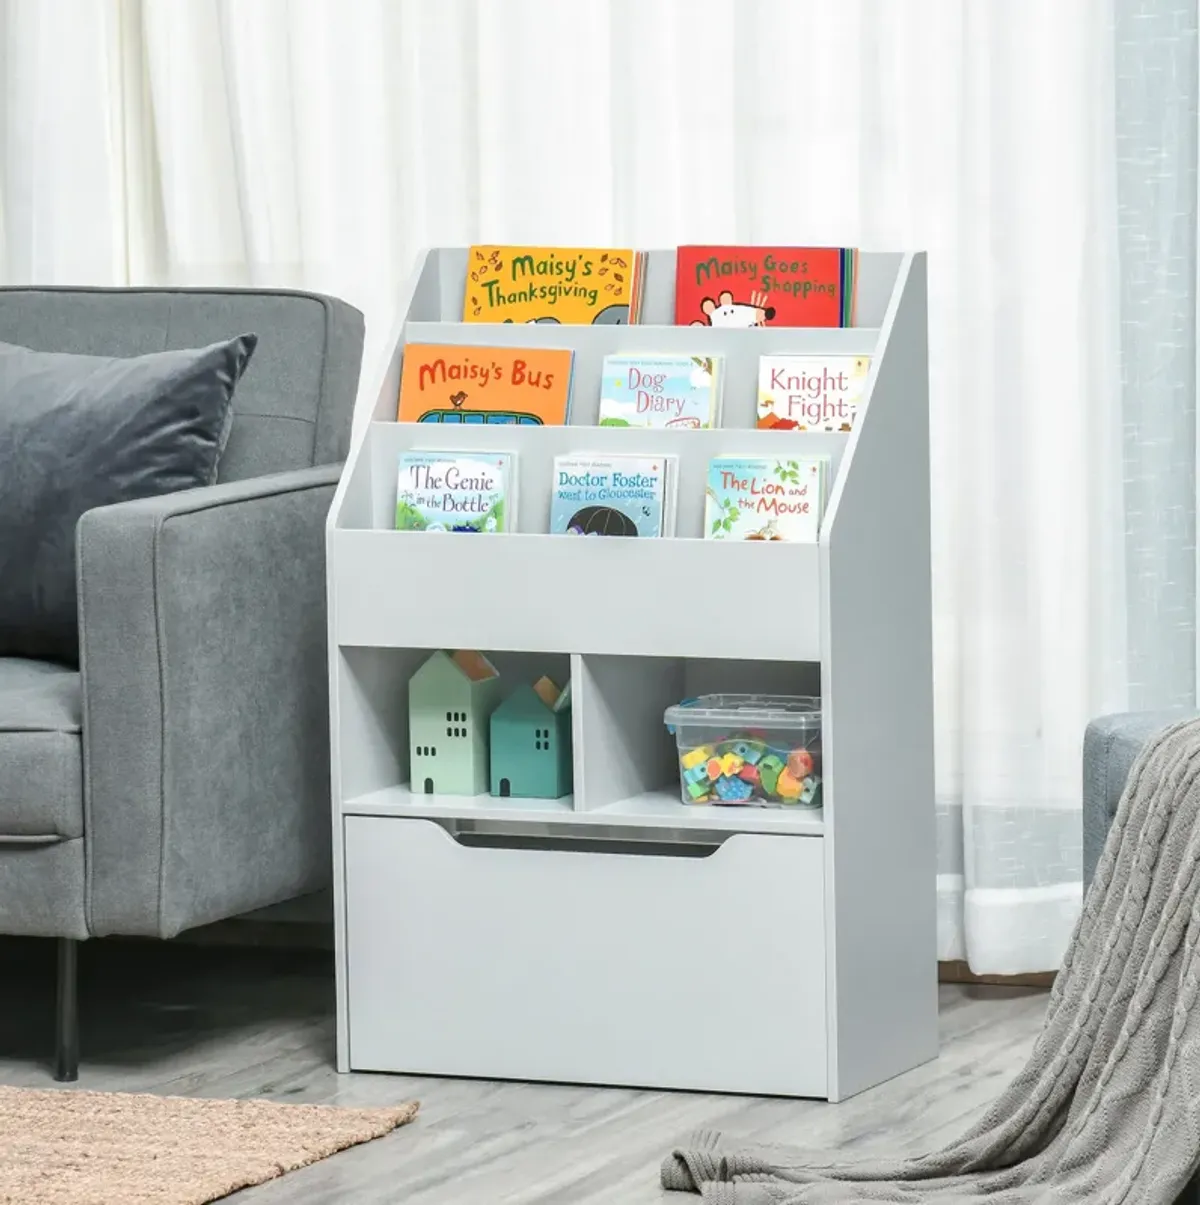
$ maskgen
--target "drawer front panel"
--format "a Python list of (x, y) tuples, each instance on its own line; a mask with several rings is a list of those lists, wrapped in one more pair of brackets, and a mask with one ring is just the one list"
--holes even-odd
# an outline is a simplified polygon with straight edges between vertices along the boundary
[(345, 818), (350, 1063), (353, 1069), (823, 1097), (827, 1089), (823, 839), (739, 833), (704, 857), (465, 846), (431, 820), (385, 817)]

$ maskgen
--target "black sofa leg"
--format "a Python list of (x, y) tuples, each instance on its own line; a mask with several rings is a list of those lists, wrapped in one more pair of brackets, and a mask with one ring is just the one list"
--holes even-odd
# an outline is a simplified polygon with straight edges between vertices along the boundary
[(77, 973), (77, 940), (60, 938), (57, 943), (57, 979), (55, 1081), (72, 1082), (78, 1079), (79, 1045)]

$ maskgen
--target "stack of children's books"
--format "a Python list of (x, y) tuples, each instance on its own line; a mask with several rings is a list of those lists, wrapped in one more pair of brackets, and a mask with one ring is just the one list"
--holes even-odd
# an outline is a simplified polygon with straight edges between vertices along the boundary
[[(405, 347), (397, 418), (400, 422), (541, 425), (563, 425), (571, 420), (574, 351), (568, 349), (409, 344)], [(681, 354), (605, 355), (600, 376), (598, 424), (603, 427), (705, 429), (721, 426), (723, 387), (723, 356)], [(851, 431), (869, 377), (871, 357), (863, 355), (813, 355), (763, 354), (758, 359), (757, 426), (777, 430)]]
[(574, 353), (570, 349), (405, 344), (397, 416), (399, 422), (543, 425), (561, 425), (567, 421), (571, 391)]
[(604, 358), (601, 376), (599, 422), (600, 426), (651, 428), (711, 428), (719, 426), (723, 358), (719, 356), (665, 355), (609, 355)]
[(530, 323), (619, 325), (641, 321), (646, 254), (626, 248), (574, 248), (488, 245), (469, 248), (462, 321), (466, 323)]
[(858, 252), (852, 248), (682, 246), (677, 249), (675, 292), (675, 324), (741, 328), (781, 326), (841, 327), (854, 325), (857, 290)]
[(675, 479), (677, 458), (673, 456), (625, 455), (608, 456), (570, 455), (555, 458), (549, 526), (550, 534), (641, 537), (672, 536), (675, 528)]
[[(676, 249), (675, 324), (729, 327), (802, 326), (853, 326), (857, 291), (858, 252), (848, 248), (765, 247), (690, 245)], [(647, 254), (628, 248), (576, 248), (490, 245), (469, 247), (462, 317), (464, 323), (531, 323), (617, 325), (642, 322)]]
[[(571, 454), (554, 457), (548, 526), (550, 534), (653, 538), (675, 534), (677, 463), (676, 456)], [(815, 542), (827, 499), (829, 456), (822, 455), (778, 457), (713, 457), (709, 463), (705, 499), (704, 536), (716, 540)], [(518, 485), (516, 454), (449, 451), (406, 452), (400, 455), (394, 527), (400, 531), (485, 534), (517, 531)]]
[[(711, 351), (611, 352), (603, 356), (596, 388), (596, 360), (587, 361), (587, 391), (573, 417), (577, 354), (567, 346), (509, 346), (499, 336), (482, 344), (406, 344), (396, 418), (403, 423), (541, 427), (597, 425), (602, 428), (701, 430), (721, 428), (727, 381), (725, 357)], [(853, 325), (859, 253), (847, 248), (699, 246), (679, 246), (675, 259), (675, 325), (736, 328)], [(462, 323), (624, 326), (643, 322), (648, 256), (634, 249), (490, 246), (468, 248)], [(555, 534), (657, 537), (674, 535), (677, 455), (618, 451), (605, 439), (604, 449), (554, 455), (549, 512), (530, 528)], [(491, 441), (476, 437), (453, 449), (410, 450), (399, 458), (395, 524), (397, 529), (417, 532), (502, 533), (516, 531), (518, 475), (516, 450), (493, 451)], [(800, 445), (767, 457), (714, 457), (706, 481), (704, 536), (711, 539), (798, 541), (816, 540), (828, 490), (829, 457), (804, 454)], [(864, 355), (794, 355), (763, 349), (757, 363), (757, 397), (744, 398), (745, 367), (739, 367), (738, 403), (752, 404), (757, 427), (782, 432), (850, 432), (867, 393), (872, 358)]]
[(516, 513), (518, 481), (515, 454), (459, 451), (434, 452), (409, 451), (400, 455), (394, 528), (404, 531), (478, 533), (502, 533), (515, 529), (511, 517)]
[(756, 458), (716, 457), (709, 462), (705, 504), (704, 537), (720, 540), (811, 542), (816, 540), (827, 497), (828, 455)]

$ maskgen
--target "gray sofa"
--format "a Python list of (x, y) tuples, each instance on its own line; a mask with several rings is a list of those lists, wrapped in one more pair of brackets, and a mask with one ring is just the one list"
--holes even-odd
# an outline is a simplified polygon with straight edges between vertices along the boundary
[[(1090, 885), (1132, 766), (1142, 748), (1151, 737), (1171, 724), (1195, 714), (1186, 709), (1109, 715), (1093, 721), (1085, 731), (1083, 758), (1083, 873), (1085, 890)], [(1175, 1205), (1200, 1205), (1200, 1176), (1196, 1176), (1177, 1200)]]
[(1095, 720), (1086, 728), (1083, 755), (1083, 874), (1085, 890), (1091, 882), (1133, 763), (1149, 738), (1169, 725), (1194, 713), (1182, 709), (1109, 715)]
[(76, 941), (102, 935), (174, 936), (180, 931), (319, 889), (329, 879), (329, 787), (324, 558), (324, 521), (348, 446), (363, 347), (363, 316), (335, 298), (280, 291), (0, 288), (0, 341), (53, 351), (127, 356), (171, 348), (199, 347), (249, 331), (259, 335), (258, 348), (234, 395), (234, 423), (216, 486), (89, 511), (77, 528), (77, 577), (80, 611), (80, 668), (0, 657), (0, 933), (59, 938), (56, 1077), (74, 1079), (77, 1065)]

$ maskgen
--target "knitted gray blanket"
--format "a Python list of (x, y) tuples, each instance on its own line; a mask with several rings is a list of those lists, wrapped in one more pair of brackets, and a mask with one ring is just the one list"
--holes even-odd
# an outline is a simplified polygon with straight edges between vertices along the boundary
[(1200, 956), (1200, 720), (1172, 726), (1148, 745), (1133, 768), (1104, 853), (1050, 997), (1047, 1018), (1028, 1063), (981, 1120), (945, 1149), (917, 1158), (842, 1165), (786, 1148), (748, 1146), (701, 1132), (667, 1158), (661, 1174), (665, 1188), (699, 1193), (712, 1205), (819, 1205), (867, 1202), (1022, 1205), (1172, 1205), (1200, 1163)]

